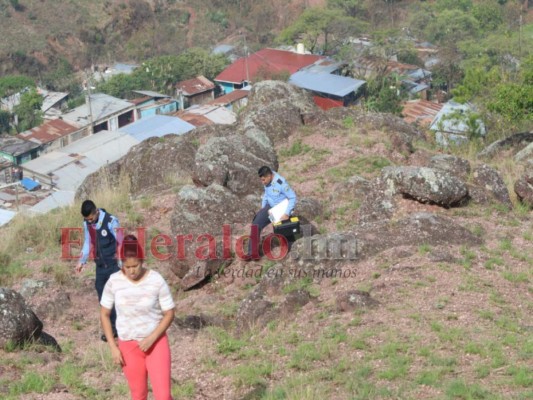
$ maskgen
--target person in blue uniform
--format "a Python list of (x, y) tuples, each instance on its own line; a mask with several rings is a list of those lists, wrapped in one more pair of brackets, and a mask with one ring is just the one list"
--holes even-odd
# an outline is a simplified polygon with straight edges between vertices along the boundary
[[(90, 200), (85, 200), (82, 204), (81, 209), (81, 213), (83, 217), (84, 242), (80, 259), (76, 267), (76, 272), (80, 273), (85, 267), (90, 256), (95, 261), (96, 267), (96, 273), (95, 288), (100, 302), (105, 285), (112, 274), (119, 271), (120, 267), (117, 255), (117, 248), (119, 248), (121, 243), (120, 226), (118, 219), (102, 208), (97, 208), (94, 202)], [(111, 313), (111, 321), (113, 332), (116, 338), (116, 326), (115, 328), (116, 314), (114, 307)], [(105, 335), (101, 335), (101, 340), (106, 341)]]
[[(258, 171), (259, 178), (264, 186), (264, 193), (262, 199), (261, 209), (258, 211), (253, 220), (248, 249), (248, 256), (247, 260), (259, 258), (259, 237), (263, 229), (271, 223), (269, 216), (269, 210), (277, 205), (286, 199), (289, 200), (284, 214), (280, 217), (282, 221), (290, 218), (296, 204), (297, 197), (294, 191), (287, 182), (285, 178), (280, 175), (267, 166), (262, 166)], [(254, 234), (254, 225), (257, 226), (258, 234)]]

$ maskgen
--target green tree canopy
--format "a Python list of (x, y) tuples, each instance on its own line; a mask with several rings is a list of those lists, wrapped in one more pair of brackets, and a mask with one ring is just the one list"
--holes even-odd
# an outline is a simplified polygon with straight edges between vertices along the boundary
[(294, 23), (282, 31), (276, 39), (276, 43), (293, 45), (301, 41), (311, 53), (326, 53), (330, 51), (335, 50), (342, 46), (349, 37), (362, 33), (368, 28), (368, 24), (347, 14), (345, 10), (341, 7), (326, 8), (314, 7), (305, 10)]
[(10, 96), (28, 87), (35, 87), (35, 82), (30, 78), (26, 76), (20, 75), (9, 75), (0, 78), (0, 98)]
[(16, 126), (18, 133), (32, 128), (42, 123), (42, 113), (41, 109), (43, 102), (43, 97), (34, 89), (32, 89), (24, 93), (23, 93), (20, 100), (20, 104), (15, 107), (13, 111), (18, 117), (18, 125)]
[(116, 97), (127, 98), (132, 90), (153, 90), (169, 94), (174, 93), (174, 86), (177, 82), (200, 75), (212, 80), (228, 65), (229, 61), (225, 55), (214, 55), (203, 49), (197, 48), (192, 48), (178, 55), (169, 55), (152, 58), (144, 62), (129, 75), (123, 74), (116, 75), (105, 82), (98, 85), (98, 90)]

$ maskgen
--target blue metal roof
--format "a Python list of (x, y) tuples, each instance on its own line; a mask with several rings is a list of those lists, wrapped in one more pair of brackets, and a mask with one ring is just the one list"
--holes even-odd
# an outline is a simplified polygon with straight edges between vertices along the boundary
[(158, 115), (143, 118), (120, 129), (120, 131), (126, 133), (140, 141), (144, 140), (150, 137), (161, 137), (168, 134), (176, 134), (180, 135), (195, 129), (195, 126), (177, 117)]
[(356, 91), (366, 83), (365, 81), (342, 76), (319, 72), (317, 73), (310, 71), (299, 71), (291, 75), (289, 82), (301, 88), (320, 93), (328, 94), (340, 97), (344, 97), (352, 92)]

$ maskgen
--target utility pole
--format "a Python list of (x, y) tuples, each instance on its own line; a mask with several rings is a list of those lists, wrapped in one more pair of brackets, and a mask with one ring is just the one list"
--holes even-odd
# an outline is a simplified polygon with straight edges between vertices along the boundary
[(245, 61), (246, 78), (246, 82), (248, 86), (250, 83), (249, 75), (248, 58), (248, 50), (246, 40), (246, 35), (244, 32), (243, 37), (244, 43)]
[(88, 95), (87, 98), (87, 102), (89, 110), (90, 125), (89, 126), (89, 135), (92, 135), (94, 132), (93, 121), (93, 117), (91, 99), (91, 81), (89, 76), (90, 75), (86, 73), (87, 83), (87, 91)]

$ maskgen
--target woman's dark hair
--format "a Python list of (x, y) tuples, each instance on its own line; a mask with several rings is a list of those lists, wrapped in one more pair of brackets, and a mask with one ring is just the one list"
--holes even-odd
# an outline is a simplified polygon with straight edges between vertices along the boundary
[(265, 176), (272, 175), (272, 170), (267, 166), (263, 166), (259, 168), (258, 173), (259, 177), (263, 177)]
[(144, 261), (144, 250), (135, 235), (128, 235), (124, 237), (122, 245), (120, 249), (119, 256), (121, 260), (125, 260), (127, 258), (136, 258)]

